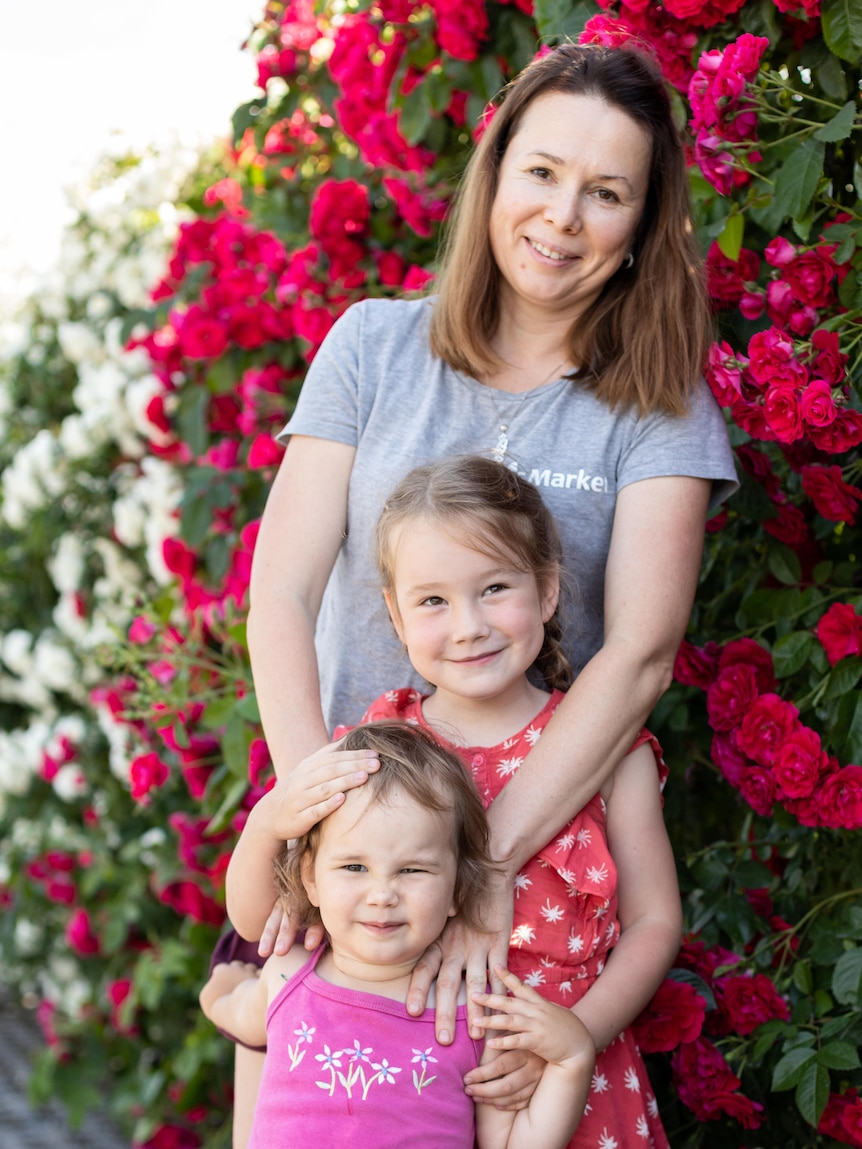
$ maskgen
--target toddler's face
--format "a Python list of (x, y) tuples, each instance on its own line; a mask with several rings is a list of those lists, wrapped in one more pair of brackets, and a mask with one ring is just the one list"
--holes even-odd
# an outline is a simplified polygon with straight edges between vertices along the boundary
[(316, 856), (303, 863), (303, 879), (310, 902), (318, 907), (334, 953), (357, 979), (382, 980), (409, 971), (430, 943), (440, 935), (448, 917), (457, 912), (453, 903), (457, 866), (452, 840), (451, 819), (424, 808), (403, 792), (395, 791), (384, 805), (362, 787), (350, 793), (344, 805), (323, 821)]

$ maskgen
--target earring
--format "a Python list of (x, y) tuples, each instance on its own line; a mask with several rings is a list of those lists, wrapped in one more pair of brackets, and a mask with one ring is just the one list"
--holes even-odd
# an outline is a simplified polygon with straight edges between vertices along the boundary
[(627, 269), (631, 269), (633, 267), (635, 260), (633, 252), (629, 251), (623, 261), (622, 266)]

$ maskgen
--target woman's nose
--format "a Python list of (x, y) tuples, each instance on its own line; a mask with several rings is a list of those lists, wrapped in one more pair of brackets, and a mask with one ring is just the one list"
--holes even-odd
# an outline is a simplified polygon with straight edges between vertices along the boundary
[(549, 190), (545, 211), (545, 220), (562, 231), (573, 232), (580, 230), (580, 198), (575, 189), (561, 186)]

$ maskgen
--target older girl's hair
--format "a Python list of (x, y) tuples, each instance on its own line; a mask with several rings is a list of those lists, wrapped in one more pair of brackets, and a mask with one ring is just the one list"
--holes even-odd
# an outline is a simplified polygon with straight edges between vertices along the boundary
[[(398, 721), (372, 723), (354, 728), (344, 738), (341, 745), (346, 750), (367, 749), (375, 751), (380, 761), (379, 770), (370, 774), (362, 789), (376, 803), (387, 805), (397, 793), (405, 793), (423, 807), (439, 814), (442, 826), (450, 829), (452, 847), (458, 861), (453, 902), (465, 922), (473, 928), (482, 929), (480, 902), (495, 868), (490, 855), (487, 820), (477, 791), (463, 764), (455, 754), (438, 743), (424, 729)], [(286, 846), (273, 863), (277, 889), (301, 926), (320, 923), (319, 910), (309, 902), (302, 880), (303, 859), (314, 861), (319, 846), (321, 822), (307, 833)]]
[(658, 408), (677, 415), (686, 412), (689, 395), (701, 373), (712, 336), (712, 321), (701, 257), (691, 223), (690, 199), (682, 142), (674, 123), (670, 101), (659, 68), (642, 52), (629, 47), (564, 44), (529, 64), (500, 94), (494, 115), (470, 159), (458, 194), (443, 250), (429, 337), (433, 351), (455, 369), (478, 378), (500, 366), (491, 344), (498, 325), (501, 276), (490, 247), (489, 226), (502, 160), (529, 104), (539, 96), (556, 93), (596, 97), (624, 112), (643, 129), (652, 143), (648, 195), (632, 246), (633, 266), (622, 266), (606, 283), (599, 297), (573, 325), (569, 334), (569, 356), (580, 367), (576, 378), (610, 406), (635, 406), (642, 414)]
[[(376, 560), (385, 591), (394, 591), (394, 535), (401, 525), (417, 517), (425, 517), (455, 529), (469, 546), (535, 576), (541, 591), (554, 579), (562, 578), (562, 548), (555, 520), (535, 486), (499, 462), (479, 455), (456, 456), (413, 469), (397, 486), (387, 500), (376, 528)], [(559, 604), (545, 626), (544, 642), (535, 664), (547, 687), (568, 690), (574, 674), (562, 647), (562, 629)]]

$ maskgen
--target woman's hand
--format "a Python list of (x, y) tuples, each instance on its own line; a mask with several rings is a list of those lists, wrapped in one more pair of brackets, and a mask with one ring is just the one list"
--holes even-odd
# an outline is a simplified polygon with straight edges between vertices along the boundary
[[(469, 928), (456, 916), (449, 921), (439, 939), (427, 950), (414, 969), (407, 997), (407, 1010), (416, 1016), (425, 1009), (430, 988), (436, 977), (436, 1036), (439, 1043), (447, 1046), (453, 1040), (457, 1006), (466, 970), (468, 1017), (471, 1036), (478, 1039), (483, 1036), (484, 1030), (473, 1022), (484, 1016), (484, 1011), (473, 999), (473, 994), (484, 992), (488, 984), (488, 971), (506, 965), (512, 929), (513, 907), (511, 883), (501, 873), (491, 881), (481, 912), (485, 930), (479, 931)], [(492, 976), (491, 985), (494, 992), (506, 992), (500, 979)]]

